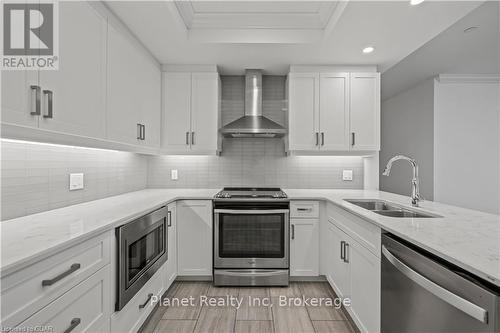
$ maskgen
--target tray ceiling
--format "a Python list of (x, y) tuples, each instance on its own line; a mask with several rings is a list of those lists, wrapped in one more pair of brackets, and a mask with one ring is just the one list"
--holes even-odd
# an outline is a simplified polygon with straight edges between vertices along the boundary
[(319, 40), (332, 30), (345, 7), (348, 2), (332, 1), (310, 1), (306, 2), (292, 1), (237, 1), (233, 2), (213, 1), (175, 1), (169, 6), (180, 18), (179, 22), (184, 25), (189, 38), (200, 42), (235, 43), (312, 43)]

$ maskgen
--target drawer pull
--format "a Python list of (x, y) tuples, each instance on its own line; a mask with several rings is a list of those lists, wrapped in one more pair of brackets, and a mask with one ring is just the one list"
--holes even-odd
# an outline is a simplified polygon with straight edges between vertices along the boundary
[(46, 280), (42, 280), (42, 286), (49, 286), (55, 283), (69, 275), (78, 270), (82, 266), (78, 263), (76, 263), (71, 265), (70, 269), (53, 278), (53, 279)]
[(308, 212), (312, 211), (312, 208), (297, 208), (297, 211), (301, 211)]
[(145, 302), (144, 303), (139, 305), (139, 309), (145, 308), (149, 302), (153, 295), (153, 293), (149, 293), (147, 298)]
[(68, 333), (72, 331), (74, 329), (81, 323), (81, 319), (79, 318), (73, 318), (71, 321), (70, 325), (65, 331), (64, 329), (64, 333)]

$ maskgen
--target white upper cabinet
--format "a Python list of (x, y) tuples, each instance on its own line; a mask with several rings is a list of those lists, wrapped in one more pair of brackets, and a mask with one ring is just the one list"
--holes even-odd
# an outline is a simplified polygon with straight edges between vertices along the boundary
[(84, 2), (60, 2), (59, 7), (60, 24), (59, 35), (60, 44), (59, 57), (59, 71), (39, 71), (43, 99), (42, 106), (42, 117), (40, 117), (40, 128), (62, 133), (67, 133), (97, 138), (105, 138), (105, 123), (106, 37), (106, 20), (93, 8)]
[[(41, 113), (41, 89), (38, 84), (38, 71), (2, 71), (1, 76), (2, 81), (1, 88), (1, 119), (2, 123), (6, 123), (29, 127), (38, 127), (39, 116), (35, 113)], [(38, 93), (39, 102), (35, 101)]]
[(351, 73), (350, 78), (351, 91), (350, 106), (350, 121), (351, 143), (351, 150), (380, 150), (380, 73)]
[(216, 72), (207, 73), (169, 73), (164, 73), (163, 82), (163, 99), (164, 103), (163, 118), (163, 129), (162, 146), (166, 151), (176, 153), (210, 153), (215, 154), (217, 150), (219, 99), (219, 78)]
[(320, 149), (325, 150), (349, 150), (349, 73), (321, 73), (320, 78)]
[(324, 152), (363, 151), (372, 151), (379, 150), (380, 144), (380, 73), (290, 73), (288, 82), (289, 88), (289, 150), (294, 151), (320, 151)]
[(185, 151), (189, 149), (191, 122), (191, 115), (190, 111), (191, 107), (191, 73), (163, 73), (163, 100), (164, 108), (163, 113), (162, 142), (162, 146), (173, 151)]
[(159, 68), (153, 61), (129, 36), (124, 34), (111, 24), (108, 24), (108, 92), (107, 115), (107, 137), (111, 140), (131, 144), (158, 147), (160, 142), (161, 96), (161, 73)]
[(191, 150), (194, 152), (204, 152), (211, 151), (215, 152), (217, 149), (218, 114), (219, 104), (219, 78), (217, 73), (192, 73), (191, 96), (191, 129), (192, 133), (191, 138)]
[(161, 73), (159, 65), (102, 4), (79, 1), (68, 1), (59, 3), (59, 70), (23, 71), (2, 71), (2, 123), (6, 125), (1, 136), (23, 139), (105, 148), (121, 148), (124, 144), (138, 151), (155, 151), (160, 145), (161, 111)]
[(289, 92), (289, 140), (290, 150), (313, 150), (318, 148), (319, 140), (319, 73), (290, 73), (288, 78)]

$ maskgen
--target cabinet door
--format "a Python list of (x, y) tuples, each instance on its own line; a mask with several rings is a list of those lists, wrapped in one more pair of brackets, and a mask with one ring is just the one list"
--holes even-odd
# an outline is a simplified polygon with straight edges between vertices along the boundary
[(142, 97), (138, 95), (137, 89), (140, 84), (138, 80), (142, 75), (137, 64), (142, 62), (139, 47), (134, 44), (128, 36), (117, 30), (112, 24), (108, 24), (108, 78), (107, 117), (106, 125), (107, 127), (107, 138), (117, 142), (140, 145), (141, 144), (138, 133), (138, 124), (141, 123), (142, 117), (141, 107), (144, 102)]
[(139, 143), (151, 147), (160, 147), (161, 115), (161, 73), (160, 68), (147, 57), (141, 54), (139, 58), (139, 62), (136, 64), (138, 71), (136, 78), (137, 82), (136, 91), (136, 95), (140, 100), (140, 111), (141, 113), (139, 122), (144, 125), (144, 139)]
[(318, 229), (319, 221), (316, 219), (291, 219), (290, 248), (290, 276), (318, 276), (319, 272), (319, 236)]
[(188, 151), (190, 146), (191, 116), (191, 73), (163, 73), (163, 119), (162, 146), (170, 151)]
[(319, 148), (319, 73), (291, 73), (289, 76), (289, 142), (290, 150), (315, 150)]
[(40, 117), (40, 128), (58, 132), (62, 132), (96, 138), (105, 138), (105, 123), (106, 41), (106, 20), (93, 8), (86, 2), (60, 2), (59, 7), (60, 35), (60, 56), (59, 71), (40, 71), (40, 85), (44, 91), (51, 91), (53, 95), (52, 107), (53, 113), (49, 119), (48, 101), (49, 95), (43, 94), (43, 117)]
[(341, 257), (343, 242), (348, 242), (348, 235), (337, 227), (329, 220), (328, 227), (330, 250), (330, 264), (328, 265), (330, 268), (330, 282), (333, 288), (339, 297), (349, 297), (350, 293), (350, 267), (349, 263), (345, 261)]
[(177, 203), (178, 259), (178, 275), (199, 275), (203, 276), (212, 275), (212, 206), (211, 201), (201, 200), (185, 200)]
[(174, 281), (177, 275), (177, 232), (176, 223), (177, 219), (176, 208), (176, 202), (168, 205), (167, 209), (168, 209), (168, 247), (168, 257), (166, 265), (166, 289), (168, 289)]
[(191, 92), (191, 150), (194, 152), (211, 152), (215, 153), (217, 149), (217, 139), (218, 131), (217, 124), (218, 119), (219, 87), (218, 73), (192, 73)]
[(320, 76), (320, 141), (321, 150), (333, 150), (331, 151), (341, 150), (345, 151), (349, 149), (349, 73), (325, 73)]
[(361, 331), (372, 332), (380, 332), (380, 268), (380, 259), (358, 243), (350, 241), (348, 253), (351, 269), (351, 309), (358, 322), (363, 326)]
[(380, 150), (380, 73), (351, 73), (350, 78), (350, 112), (351, 150)]
[(37, 127), (39, 119), (38, 115), (32, 115), (31, 112), (36, 112), (35, 105), (36, 92), (30, 88), (30, 85), (39, 85), (38, 80), (38, 71), (26, 71), (22, 70), (18, 71), (8, 71), (6, 70), (1, 72), (1, 119), (2, 123), (6, 123), (30, 127)]

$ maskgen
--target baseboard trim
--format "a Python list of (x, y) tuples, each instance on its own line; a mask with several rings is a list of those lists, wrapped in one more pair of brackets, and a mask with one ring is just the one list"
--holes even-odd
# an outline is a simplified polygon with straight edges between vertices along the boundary
[(179, 282), (182, 281), (194, 281), (205, 282), (209, 282), (213, 281), (213, 279), (212, 275), (202, 275), (198, 276), (176, 276), (178, 277), (174, 280)]
[(289, 278), (291, 282), (327, 282), (327, 280), (325, 276), (324, 275), (320, 275), (318, 276), (290, 276), (290, 278)]

